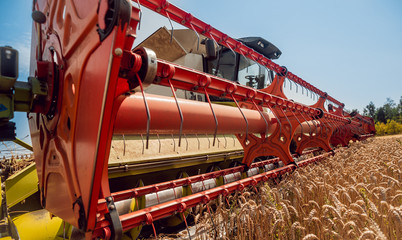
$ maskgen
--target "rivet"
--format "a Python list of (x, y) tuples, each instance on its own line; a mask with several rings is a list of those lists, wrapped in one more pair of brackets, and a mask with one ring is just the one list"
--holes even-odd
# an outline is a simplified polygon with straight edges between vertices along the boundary
[(117, 56), (121, 56), (123, 52), (121, 48), (116, 48), (114, 51), (115, 55)]

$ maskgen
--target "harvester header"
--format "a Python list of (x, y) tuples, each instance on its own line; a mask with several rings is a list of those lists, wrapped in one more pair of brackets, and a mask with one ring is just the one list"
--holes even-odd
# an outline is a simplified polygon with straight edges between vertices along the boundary
[[(134, 239), (138, 236), (141, 226), (162, 219), (169, 219), (168, 225), (176, 225), (186, 220), (189, 208), (259, 183), (319, 160), (333, 153), (337, 145), (347, 146), (350, 141), (363, 140), (375, 133), (372, 119), (357, 115), (351, 115), (344, 111), (344, 104), (273, 61), (283, 53), (274, 45), (261, 37), (233, 38), (165, 0), (52, 1), (36, 0), (33, 6), (33, 20), (32, 45), (36, 53), (31, 56), (31, 70), (28, 82), (18, 82), (17, 52), (10, 47), (1, 47), (0, 108), (0, 124), (1, 140), (14, 140), (13, 111), (27, 111), (39, 186), (37, 194), (41, 207), (67, 224), (71, 232), (88, 238), (120, 239), (124, 236)], [(145, 7), (187, 28), (183, 30), (161, 28), (142, 43), (135, 41), (142, 14), (141, 7)], [(291, 81), (294, 86), (317, 98), (316, 103), (311, 105), (291, 100), (284, 91), (285, 81)], [(327, 151), (324, 155), (301, 161), (297, 157), (317, 150)]]

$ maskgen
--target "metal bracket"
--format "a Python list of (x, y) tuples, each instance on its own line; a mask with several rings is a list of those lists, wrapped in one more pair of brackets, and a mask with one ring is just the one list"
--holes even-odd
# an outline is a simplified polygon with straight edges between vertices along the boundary
[(109, 212), (106, 215), (105, 213), (105, 218), (110, 222), (111, 226), (112, 233), (111, 234), (111, 238), (109, 239), (116, 240), (122, 239), (123, 235), (123, 231), (121, 222), (115, 205), (112, 197), (108, 197), (106, 198), (105, 198), (107, 206)]

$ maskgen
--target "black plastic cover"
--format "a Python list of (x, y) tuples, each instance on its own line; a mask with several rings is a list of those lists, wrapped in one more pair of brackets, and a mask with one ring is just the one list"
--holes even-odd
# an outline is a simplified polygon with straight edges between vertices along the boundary
[(253, 49), (259, 53), (263, 55), (269, 59), (277, 59), (281, 56), (282, 52), (274, 45), (268, 41), (260, 37), (245, 37), (243, 38), (239, 38), (238, 40), (245, 44), (247, 46)]

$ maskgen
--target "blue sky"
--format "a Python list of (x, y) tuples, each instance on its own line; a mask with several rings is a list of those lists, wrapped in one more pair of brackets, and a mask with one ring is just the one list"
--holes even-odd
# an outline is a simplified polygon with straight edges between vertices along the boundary
[[(277, 1), (269, 0), (250, 1), (172, 0), (171, 2), (223, 32), (233, 37), (260, 36), (275, 44), (283, 53), (280, 59), (276, 60), (278, 64), (287, 66), (289, 70), (344, 103), (347, 109), (357, 109), (361, 111), (372, 100), (377, 107), (384, 104), (388, 96), (397, 102), (402, 94), (402, 0), (341, 0), (335, 1), (303, 0), (287, 0)], [(29, 66), (32, 2), (27, 0), (2, 1), (0, 3), (0, 46), (10, 45), (20, 51), (20, 81), (27, 79)], [(142, 40), (159, 27), (164, 25), (170, 28), (169, 20), (156, 16), (145, 9), (137, 42)], [(24, 138), (29, 132), (25, 113), (16, 113), (17, 137)]]

